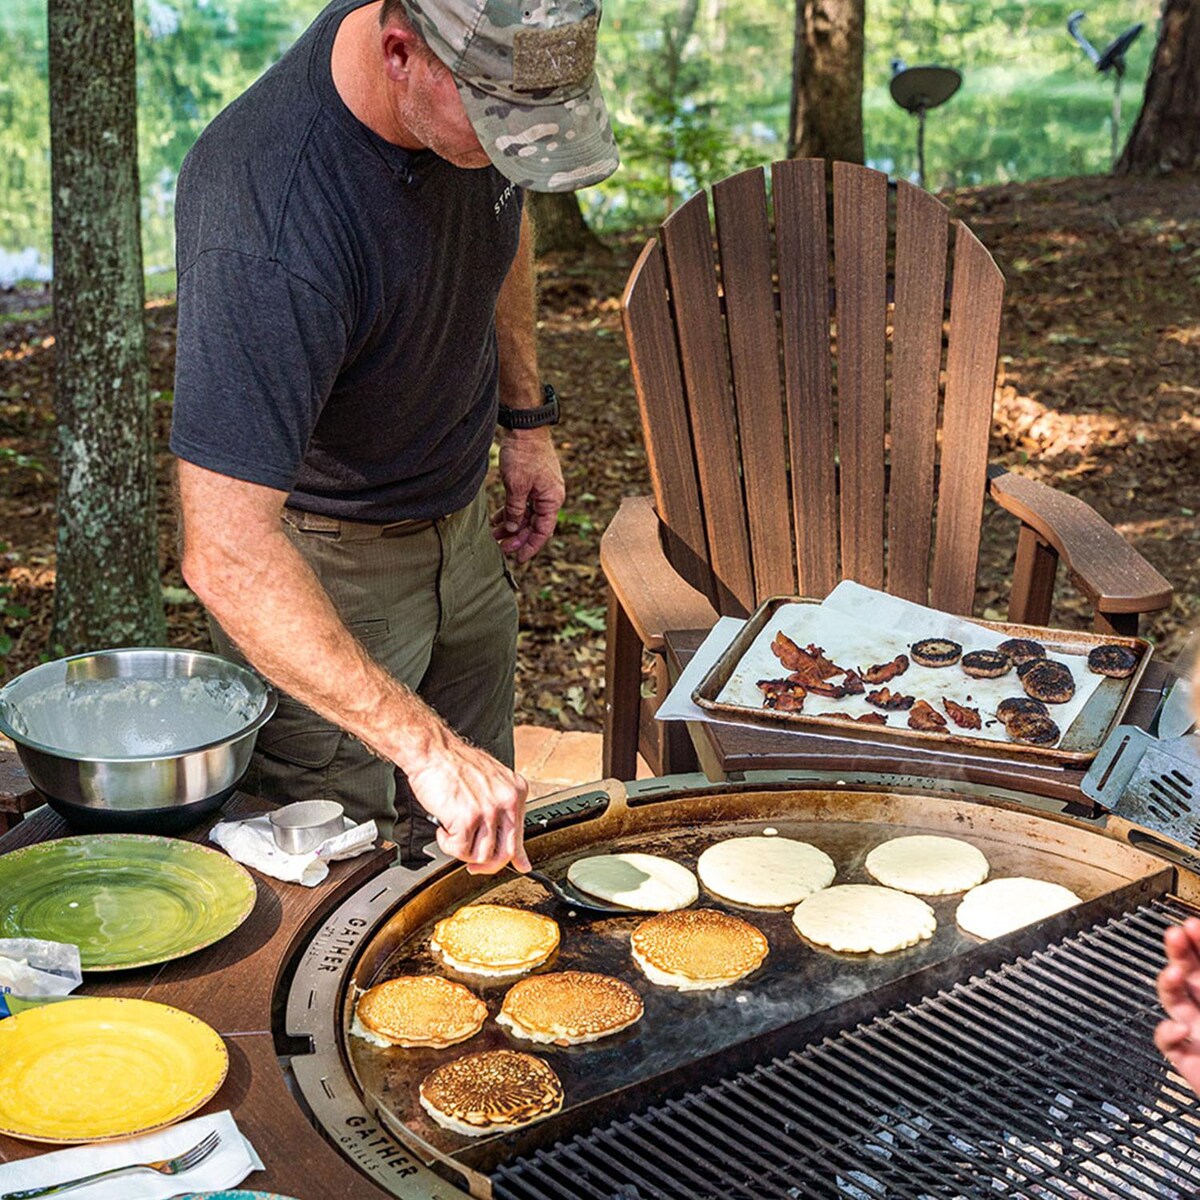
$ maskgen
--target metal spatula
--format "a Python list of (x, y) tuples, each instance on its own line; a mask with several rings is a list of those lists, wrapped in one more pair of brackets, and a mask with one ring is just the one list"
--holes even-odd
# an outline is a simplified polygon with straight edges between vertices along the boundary
[(1166, 740), (1155, 739), (1142, 730), (1132, 726), (1119, 728), (1101, 750), (1081, 784), (1084, 793), (1114, 814), (1190, 846), (1200, 846), (1200, 736), (1192, 735)]
[(599, 900), (580, 891), (567, 881), (558, 881), (541, 872), (534, 870), (521, 873), (510, 867), (514, 872), (538, 882), (553, 896), (562, 903), (572, 908), (605, 915), (630, 916), (644, 916), (649, 915), (640, 910)]

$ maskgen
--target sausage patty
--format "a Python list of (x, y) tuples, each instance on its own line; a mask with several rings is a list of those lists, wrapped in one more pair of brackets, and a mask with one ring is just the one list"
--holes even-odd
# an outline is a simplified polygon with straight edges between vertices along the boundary
[(1075, 693), (1075, 684), (1071, 671), (1064, 664), (1047, 659), (1037, 661), (1024, 673), (1022, 684), (1028, 696), (1046, 703), (1059, 704), (1069, 702)]
[(1097, 646), (1088, 654), (1087, 663), (1089, 670), (1094, 673), (1114, 678), (1127, 678), (1132, 674), (1138, 664), (1138, 656), (1131, 648), (1122, 645), (1109, 643)]

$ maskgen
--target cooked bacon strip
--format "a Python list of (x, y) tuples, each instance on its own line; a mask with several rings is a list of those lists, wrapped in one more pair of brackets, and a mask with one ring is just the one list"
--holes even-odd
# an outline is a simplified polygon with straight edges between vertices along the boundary
[(781, 711), (798, 711), (802, 709), (806, 692), (805, 688), (787, 678), (776, 680), (759, 680), (756, 685), (764, 694), (764, 707)]
[(812, 661), (795, 642), (780, 631), (775, 636), (771, 644), (771, 649), (780, 660), (784, 667), (790, 670), (798, 670), (804, 663)]
[(890, 710), (910, 709), (914, 703), (914, 697), (891, 692), (887, 687), (866, 693), (865, 698), (867, 702), (879, 708)]
[(905, 672), (909, 666), (909, 660), (906, 654), (900, 654), (889, 663), (881, 664), (876, 664), (865, 670), (860, 667), (858, 673), (865, 682), (875, 684), (885, 683)]
[(888, 719), (885, 713), (879, 712), (870, 712), (861, 715), (855, 718), (856, 722), (875, 725), (888, 725)]
[(810, 643), (805, 648), (805, 652), (814, 660), (816, 667), (822, 678), (829, 678), (835, 675), (846, 674), (845, 670), (825, 657), (823, 648)]
[(790, 677), (794, 683), (802, 687), (809, 692), (830, 698), (837, 699), (847, 695), (848, 691), (844, 684), (834, 684), (822, 679), (809, 677), (801, 673), (797, 672)]
[(950, 699), (943, 697), (942, 702), (944, 709), (955, 725), (961, 728), (974, 730), (981, 729), (982, 725), (981, 719), (978, 709), (963, 706)]
[(865, 689), (863, 681), (856, 671), (850, 670), (846, 672), (842, 685), (846, 695), (859, 695), (864, 693)]
[(843, 670), (825, 658), (820, 647), (813, 646), (803, 649), (781, 632), (777, 632), (770, 647), (786, 669), (800, 676), (806, 687), (810, 681), (818, 681), (826, 679), (834, 675), (843, 674)]
[(924, 700), (917, 700), (910, 712), (908, 718), (908, 726), (916, 730), (929, 731), (939, 731), (946, 727), (946, 719)]

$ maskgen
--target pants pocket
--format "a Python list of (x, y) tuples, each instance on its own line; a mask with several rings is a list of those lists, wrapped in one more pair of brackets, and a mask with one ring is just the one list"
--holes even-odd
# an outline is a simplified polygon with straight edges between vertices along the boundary
[[(291, 765), (317, 770), (330, 766), (345, 732), (291, 697), (280, 694), (276, 715), (260, 730), (255, 751)], [(348, 630), (366, 649), (388, 636), (389, 622), (385, 617), (349, 622)]]
[(280, 696), (276, 715), (260, 730), (255, 747), (255, 751), (289, 764), (314, 770), (328, 767), (336, 753), (343, 731), (305, 706), (287, 696)]

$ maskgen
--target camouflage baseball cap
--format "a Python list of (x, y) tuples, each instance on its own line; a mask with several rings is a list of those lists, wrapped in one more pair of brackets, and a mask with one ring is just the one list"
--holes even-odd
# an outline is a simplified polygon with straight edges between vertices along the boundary
[(615, 171), (620, 161), (610, 122), (593, 68), (601, 0), (405, 0), (405, 8), (434, 53), (453, 72), (468, 116), (484, 148), (498, 170), (520, 187), (543, 192), (571, 191), (602, 181)]

